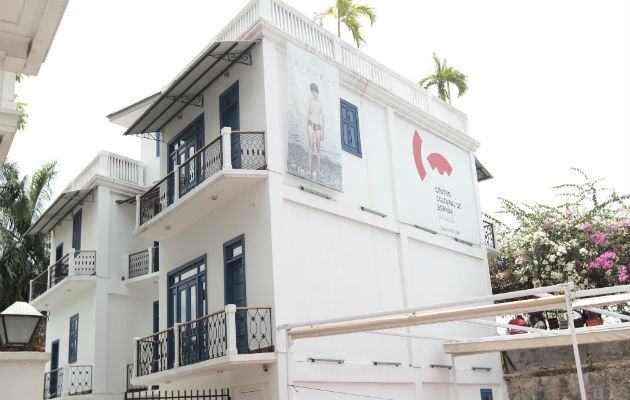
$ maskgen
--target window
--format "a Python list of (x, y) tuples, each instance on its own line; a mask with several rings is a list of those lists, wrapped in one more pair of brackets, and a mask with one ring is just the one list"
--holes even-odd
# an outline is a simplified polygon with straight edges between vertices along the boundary
[(69, 342), (69, 346), (68, 363), (74, 363), (77, 361), (78, 345), (78, 332), (79, 314), (76, 314), (70, 318), (70, 327)]
[(357, 107), (342, 99), (340, 101), (340, 117), (341, 127), (340, 125), (341, 135), (342, 149), (361, 158), (362, 156), (359, 127)]
[(81, 244), (81, 234), (82, 214), (82, 210), (80, 209), (74, 214), (73, 219), (73, 225), (72, 244), (72, 248), (76, 250), (80, 250)]
[(481, 399), (482, 400), (493, 400), (493, 398), (492, 389), (480, 389)]

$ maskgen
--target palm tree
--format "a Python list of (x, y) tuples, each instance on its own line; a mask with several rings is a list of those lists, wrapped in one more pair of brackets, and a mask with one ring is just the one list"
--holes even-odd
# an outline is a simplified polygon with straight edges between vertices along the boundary
[(356, 4), (351, 0), (337, 0), (336, 6), (331, 7), (320, 13), (315, 13), (314, 18), (320, 25), (323, 25), (323, 19), (328, 16), (332, 16), (337, 19), (337, 24), (338, 38), (341, 34), (340, 32), (341, 22), (345, 25), (352, 34), (353, 39), (359, 48), (362, 43), (366, 43), (360, 32), (362, 26), (358, 19), (362, 17), (368, 17), (372, 27), (376, 19), (376, 16), (372, 7)]
[(49, 238), (47, 234), (42, 233), (26, 236), (25, 233), (38, 218), (41, 214), (49, 201), (52, 193), (51, 184), (57, 174), (55, 161), (43, 164), (41, 168), (36, 171), (31, 180), (27, 177), (19, 178), (19, 170), (16, 163), (6, 162), (0, 172), (0, 310), (3, 310), (15, 301), (28, 301), (29, 280), (45, 269), (49, 262)]
[(447, 67), (446, 60), (442, 63), (436, 54), (434, 52), (433, 57), (436, 67), (435, 73), (428, 76), (420, 80), (419, 84), (427, 89), (436, 84), (438, 92), (438, 97), (444, 101), (448, 100), (451, 105), (450, 84), (452, 83), (458, 88), (458, 97), (462, 96), (468, 88), (467, 83), (467, 76), (454, 68), (455, 67)]

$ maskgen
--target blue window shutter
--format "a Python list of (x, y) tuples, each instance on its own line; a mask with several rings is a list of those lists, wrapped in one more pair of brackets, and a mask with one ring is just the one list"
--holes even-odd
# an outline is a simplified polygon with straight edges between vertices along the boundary
[(69, 346), (68, 363), (74, 363), (77, 361), (78, 345), (78, 334), (79, 314), (76, 314), (70, 318)]
[(74, 214), (73, 221), (73, 228), (72, 245), (75, 250), (80, 250), (81, 244), (81, 234), (82, 214), (82, 210), (80, 209)]
[(493, 398), (492, 389), (480, 389), (481, 399), (482, 400), (493, 400)]
[(340, 101), (340, 125), (342, 148), (343, 150), (362, 158), (362, 156), (358, 116), (358, 111), (357, 107), (342, 99)]
[(162, 133), (158, 132), (156, 134), (156, 157), (160, 157), (160, 144), (161, 134)]

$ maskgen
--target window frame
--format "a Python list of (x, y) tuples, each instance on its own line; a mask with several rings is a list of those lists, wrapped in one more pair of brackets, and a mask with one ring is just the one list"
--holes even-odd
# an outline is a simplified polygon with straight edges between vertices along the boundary
[[(79, 320), (79, 313), (78, 313), (70, 317), (69, 335), (68, 350), (68, 364), (77, 363), (78, 349), (78, 342)], [(73, 321), (76, 321), (76, 329), (73, 330)], [(72, 344), (74, 340), (74, 345)]]
[[(343, 99), (340, 99), (340, 132), (342, 149), (347, 152), (356, 156), (362, 158), (362, 151), (359, 118), (358, 111), (358, 107), (351, 103)], [(355, 126), (357, 149), (353, 148), (350, 144), (345, 142), (344, 133), (344, 123), (349, 125), (351, 124)], [(354, 113), (354, 123), (352, 123), (346, 119), (343, 118), (344, 113), (343, 112), (344, 107), (350, 111)]]

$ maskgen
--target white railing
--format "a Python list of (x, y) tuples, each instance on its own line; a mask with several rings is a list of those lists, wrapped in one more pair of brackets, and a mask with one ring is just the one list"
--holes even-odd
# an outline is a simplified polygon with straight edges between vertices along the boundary
[(141, 163), (135, 160), (106, 151), (101, 151), (86, 167), (64, 190), (64, 192), (83, 189), (98, 175), (123, 182), (143, 186), (144, 182), (143, 167)]
[(65, 255), (29, 282), (29, 301), (33, 300), (53, 287), (69, 276), (86, 275), (94, 275), (96, 271), (96, 251), (90, 250), (78, 250), (70, 249), (69, 253)]
[(158, 252), (159, 247), (151, 247), (128, 255), (125, 260), (126, 266), (126, 274), (125, 279), (129, 279), (159, 271), (159, 261), (157, 252)]
[(253, 0), (216, 36), (215, 41), (238, 40), (248, 33), (254, 24), (261, 18), (268, 21), (277, 28), (300, 41), (349, 70), (390, 92), (404, 101), (419, 109), (463, 134), (468, 136), (468, 124), (466, 115), (431, 94), (414, 82), (393, 71), (382, 64), (362, 53), (351, 45), (345, 43), (309, 18), (300, 13), (280, 0)]

